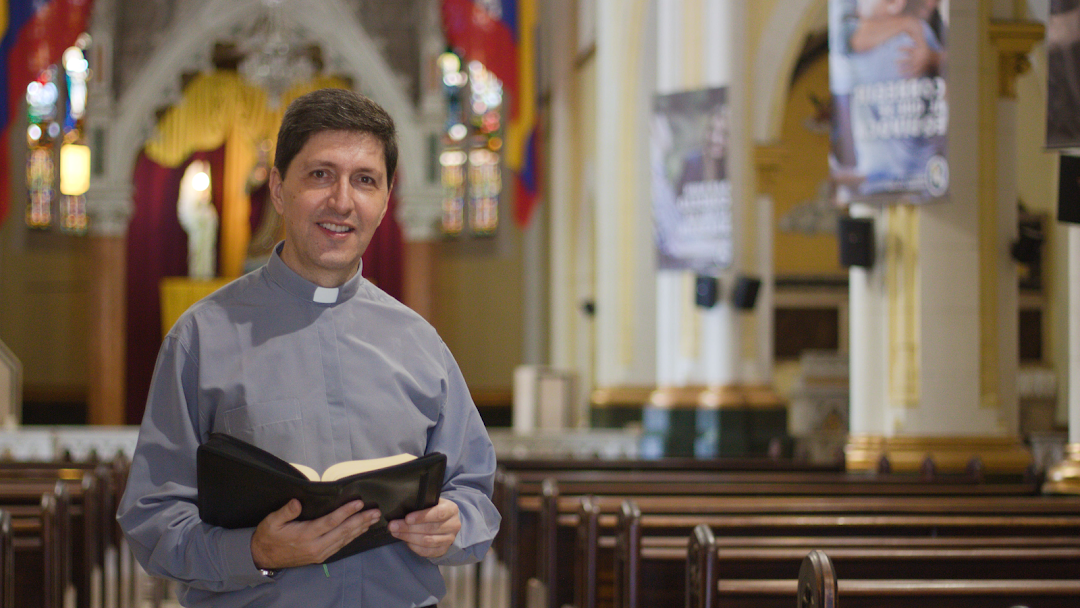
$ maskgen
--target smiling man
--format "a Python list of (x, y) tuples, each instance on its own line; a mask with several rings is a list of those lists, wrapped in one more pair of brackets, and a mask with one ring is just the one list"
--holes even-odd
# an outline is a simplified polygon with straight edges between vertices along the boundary
[[(325, 88), (293, 101), (283, 118), (269, 187), (273, 204), (284, 220), (285, 237), (264, 267), (233, 282), (193, 306), (177, 322), (163, 342), (118, 519), (138, 559), (149, 573), (178, 581), (178, 597), (184, 606), (418, 607), (434, 605), (446, 590), (437, 566), (481, 560), (498, 530), (499, 516), (490, 499), (495, 465), (494, 451), (454, 359), (429, 323), (361, 277), (361, 257), (385, 213), (398, 161), (393, 119), (370, 99), (345, 91)], [(288, 461), (322, 470), (336, 462), (409, 453), (417, 456), (437, 451), (448, 455), (441, 499), (436, 506), (389, 523), (396, 542), (324, 565), (326, 559), (378, 521), (381, 513), (356, 501), (318, 520), (298, 522), (299, 506), (295, 499), (251, 529), (225, 530), (200, 521), (197, 505), (195, 450), (214, 431), (242, 438)]]

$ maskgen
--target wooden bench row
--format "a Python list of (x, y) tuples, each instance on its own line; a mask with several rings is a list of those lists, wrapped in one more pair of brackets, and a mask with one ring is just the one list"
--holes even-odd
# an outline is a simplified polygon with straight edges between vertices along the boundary
[(0, 607), (93, 608), (124, 608), (135, 605), (133, 561), (121, 559), (127, 550), (115, 520), (116, 505), (122, 493), (127, 471), (127, 460), (119, 458), (107, 463), (83, 462), (0, 462), (0, 509), (3, 513), (5, 537), (0, 546), (10, 546), (10, 558), (0, 568)]
[[(876, 563), (868, 561), (855, 566), (835, 560), (836, 552), (813, 550), (802, 561), (797, 580), (753, 580), (737, 579), (717, 582), (717, 593), (724, 599), (716, 606), (766, 608), (773, 606), (788, 608), (836, 608), (842, 602), (843, 608), (897, 608), (915, 606), (922, 608), (1008, 608), (1018, 606), (1033, 608), (1062, 608), (1080, 605), (1080, 582), (1074, 569), (1066, 579), (1052, 578), (1018, 578), (1007, 572), (1003, 578), (974, 580), (951, 576), (935, 576), (923, 579), (898, 577), (896, 572), (910, 572), (918, 570), (923, 557), (897, 555), (886, 561)], [(974, 557), (969, 565), (977, 573), (980, 565), (988, 566), (996, 560)]]
[[(1054, 512), (1057, 508), (1052, 500), (1028, 496), (1029, 487), (1008, 484), (1002, 497), (988, 491), (988, 484), (888, 483), (850, 479), (843, 481), (820, 480), (816, 483), (800, 483), (789, 481), (757, 481), (753, 483), (716, 484), (700, 483), (695, 487), (710, 490), (705, 495), (692, 493), (676, 484), (615, 484), (623, 493), (611, 495), (590, 495), (598, 509), (614, 515), (624, 499), (633, 499), (644, 511), (656, 513), (666, 512), (700, 516), (720, 512), (731, 514), (790, 514), (871, 512), (876, 513), (940, 513), (940, 499), (950, 500), (950, 508), (970, 513), (995, 513), (1002, 509), (1011, 511)], [(516, 494), (516, 508), (504, 501), (504, 529), (509, 531), (506, 546), (511, 582), (512, 606), (519, 606), (528, 584), (522, 585), (522, 578), (535, 577), (544, 589), (548, 605), (557, 607), (571, 601), (575, 567), (574, 560), (566, 559), (572, 552), (577, 537), (578, 509), (585, 494), (562, 494), (563, 484), (549, 478), (544, 484), (541, 496)], [(503, 478), (503, 492), (516, 493), (514, 480)], [(528, 553), (514, 549), (531, 545), (537, 548), (534, 563)], [(907, 488), (910, 495), (896, 492), (898, 488)], [(595, 483), (590, 489), (596, 490), (605, 487)], [(973, 495), (966, 495), (965, 489), (974, 490)], [(613, 516), (609, 521), (609, 530), (614, 524)], [(920, 492), (923, 487), (931, 488), (929, 492)]]
[[(604, 606), (614, 602), (618, 511), (627, 498), (645, 512), (643, 550), (646, 556), (659, 552), (678, 565), (674, 568), (685, 577), (689, 531), (704, 518), (723, 517), (727, 527), (762, 513), (773, 520), (770, 534), (798, 537), (807, 525), (818, 527), (814, 535), (826, 534), (834, 515), (864, 512), (897, 519), (914, 515), (907, 525), (923, 525), (919, 534), (950, 524), (977, 536), (979, 528), (1004, 523), (987, 518), (1003, 509), (1001, 502), (983, 502), (984, 497), (1035, 499), (1025, 507), (1014, 501), (1004, 508), (1032, 514), (1057, 512), (1058, 506), (1036, 497), (1040, 485), (1028, 476), (986, 477), (977, 466), (969, 474), (944, 476), (927, 469), (924, 476), (850, 474), (833, 467), (806, 466), (774, 460), (745, 463), (728, 461), (651, 462), (541, 461), (502, 461), (496, 478), (496, 503), (503, 516), (502, 528), (494, 546), (508, 573), (510, 606), (541, 605), (552, 608), (568, 604)], [(962, 513), (987, 515), (967, 522), (929, 519), (942, 514), (937, 499), (971, 498), (954, 504)], [(595, 510), (593, 541), (587, 542), (589, 517), (579, 512), (586, 496)], [(659, 518), (670, 515), (679, 533), (667, 529), (654, 539)], [(866, 519), (861, 532), (881, 535), (887, 528), (874, 529)], [(1019, 539), (1026, 528), (1010, 528)], [(1008, 528), (995, 528), (997, 537), (1008, 532)], [(685, 582), (670, 587), (683, 593)], [(845, 505), (835, 499), (858, 501)], [(761, 512), (763, 498), (770, 506)]]

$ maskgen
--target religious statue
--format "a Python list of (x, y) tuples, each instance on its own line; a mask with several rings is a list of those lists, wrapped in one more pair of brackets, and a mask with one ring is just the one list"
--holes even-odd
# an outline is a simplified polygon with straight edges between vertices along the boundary
[(216, 274), (216, 251), (218, 227), (218, 215), (211, 200), (210, 181), (210, 167), (207, 161), (197, 160), (189, 164), (181, 180), (178, 204), (178, 216), (181, 224), (188, 235), (188, 274), (190, 278), (205, 280), (214, 278)]

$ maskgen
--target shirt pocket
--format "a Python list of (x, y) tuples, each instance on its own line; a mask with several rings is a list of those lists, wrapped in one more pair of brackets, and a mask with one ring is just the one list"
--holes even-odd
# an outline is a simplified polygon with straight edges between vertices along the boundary
[(242, 439), (269, 451), (281, 458), (293, 461), (303, 461), (305, 454), (302, 412), (298, 398), (288, 398), (243, 405), (223, 412), (223, 419), (226, 432), (230, 435)]

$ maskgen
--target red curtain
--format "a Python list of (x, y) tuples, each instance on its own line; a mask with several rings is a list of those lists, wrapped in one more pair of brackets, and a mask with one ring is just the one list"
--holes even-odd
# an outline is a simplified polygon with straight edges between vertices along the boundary
[[(188, 164), (196, 159), (210, 162), (212, 176), (224, 175), (224, 146), (216, 150), (196, 153), (180, 166), (175, 168), (160, 166), (141, 152), (133, 174), (133, 196), (134, 210), (127, 233), (127, 286), (126, 419), (129, 424), (137, 424), (141, 421), (158, 351), (162, 342), (161, 311), (159, 284), (165, 276), (187, 276), (187, 236), (178, 219), (177, 208), (180, 181)], [(220, 216), (223, 191), (220, 179), (215, 179), (212, 186), (212, 198)]]
[(391, 193), (388, 204), (388, 208), (383, 220), (373, 237), (363, 256), (362, 275), (400, 302), (403, 298), (403, 233), (396, 219), (396, 210), (399, 203), (395, 188)]

